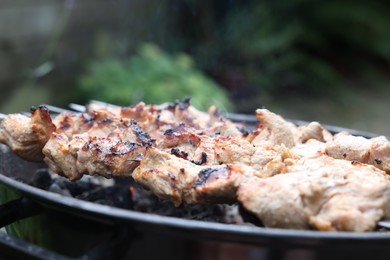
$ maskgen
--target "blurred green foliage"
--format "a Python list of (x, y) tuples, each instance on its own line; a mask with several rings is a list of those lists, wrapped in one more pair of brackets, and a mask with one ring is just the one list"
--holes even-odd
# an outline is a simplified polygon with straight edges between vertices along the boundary
[(79, 80), (79, 84), (81, 93), (86, 99), (95, 99), (122, 105), (131, 105), (141, 101), (148, 103), (159, 104), (165, 102), (171, 102), (177, 99), (191, 98), (191, 104), (200, 109), (207, 110), (211, 105), (215, 105), (221, 109), (230, 111), (234, 108), (224, 89), (207, 77), (200, 71), (196, 69), (193, 61), (190, 56), (183, 53), (172, 55), (167, 54), (155, 45), (149, 44), (143, 44), (137, 54), (128, 59), (123, 60), (116, 58), (102, 58), (96, 59), (89, 63), (86, 74), (82, 75)]
[[(244, 0), (242, 1), (172, 0), (166, 2), (161, 9), (163, 20), (172, 27), (166, 31), (165, 36), (154, 40), (157, 45), (146, 45), (133, 57), (135, 45), (127, 45), (131, 40), (123, 40), (123, 44), (118, 49), (118, 39), (113, 35), (102, 37), (96, 41), (95, 60), (88, 64), (87, 73), (78, 81), (85, 99), (94, 98), (122, 104), (131, 104), (142, 100), (153, 103), (169, 101), (186, 96), (191, 96), (194, 105), (204, 109), (211, 103), (230, 111), (232, 107), (225, 92), (209, 78), (214, 79), (230, 93), (238, 107), (238, 112), (251, 111), (265, 100), (275, 103), (281, 96), (298, 95), (306, 95), (310, 97), (330, 97), (342, 104), (348, 104), (351, 91), (359, 87), (373, 88), (387, 86), (390, 81), (386, 73), (390, 67), (390, 12), (389, 4), (383, 0), (370, 1), (356, 0), (337, 1), (305, 0), (271, 1)], [(163, 26), (155, 23), (156, 28), (144, 28), (157, 33)], [(163, 51), (180, 54), (170, 55)], [(127, 36), (135, 41), (133, 35)]]
[(390, 45), (384, 45), (383, 42), (389, 42), (390, 30), (384, 30), (383, 25), (389, 24), (390, 16), (384, 13), (380, 6), (375, 7), (364, 1), (325, 1), (291, 0), (284, 4), (279, 4), (274, 1), (267, 1), (254, 5), (250, 10), (234, 12), (230, 21), (244, 21), (236, 23), (229, 21), (226, 36), (242, 57), (246, 57), (250, 60), (257, 59), (261, 61), (254, 65), (255, 72), (251, 71), (250, 76), (260, 86), (277, 90), (287, 87), (299, 87), (315, 93), (322, 93), (335, 90), (343, 83), (342, 73), (345, 68), (354, 71), (363, 71), (367, 69), (361, 62), (368, 57), (359, 58), (367, 53), (375, 57), (381, 57), (390, 61)]
[(309, 46), (316, 48), (316, 44), (321, 50), (326, 45), (320, 31), (315, 31), (308, 27), (309, 23), (302, 21), (304, 12), (301, 1), (288, 1), (283, 5), (274, 1), (260, 1), (231, 12), (226, 25), (226, 32), (222, 35), (231, 45), (238, 59), (246, 61), (244, 65), (246, 74), (253, 85), (261, 87), (266, 91), (281, 91), (285, 88), (294, 87), (303, 87), (315, 91), (324, 87), (330, 87), (339, 80), (337, 73), (327, 61), (318, 57), (315, 53), (310, 53)]
[[(213, 73), (222, 73), (222, 77), (229, 75), (228, 71), (220, 71), (221, 64), (227, 64), (244, 77), (247, 85), (254, 91), (279, 95), (286, 92), (306, 93), (312, 95), (327, 95), (339, 92), (363, 80), (371, 87), (381, 85), (381, 81), (386, 80), (383, 71), (390, 66), (390, 10), (388, 2), (383, 0), (370, 1), (358, 0), (330, 0), (326, 1), (316, 0), (262, 1), (252, 0), (243, 1), (216, 1), (212, 4), (201, 1), (185, 1), (189, 12), (198, 14), (192, 18), (190, 14), (183, 15), (188, 23), (203, 26), (197, 29), (193, 27), (182, 29), (193, 33), (186, 33), (189, 40), (186, 47), (204, 69)], [(207, 25), (200, 21), (209, 21)]]

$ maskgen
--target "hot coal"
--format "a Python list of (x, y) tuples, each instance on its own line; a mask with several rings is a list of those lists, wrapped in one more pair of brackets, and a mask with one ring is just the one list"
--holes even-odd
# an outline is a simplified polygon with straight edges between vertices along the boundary
[(223, 204), (211, 205), (182, 205), (176, 208), (171, 201), (162, 201), (150, 191), (146, 190), (136, 183), (130, 178), (122, 178), (110, 180), (95, 176), (92, 177), (88, 176), (77, 181), (73, 182), (67, 179), (51, 173), (46, 169), (39, 169), (35, 173), (33, 178), (29, 184), (41, 189), (82, 200), (105, 205), (152, 214), (188, 219), (222, 223), (237, 224), (244, 223), (238, 209), (238, 205), (227, 205)]
[(32, 182), (31, 185), (43, 189), (48, 189), (52, 182), (52, 179), (50, 175), (47, 170), (48, 169), (38, 169), (33, 176)]

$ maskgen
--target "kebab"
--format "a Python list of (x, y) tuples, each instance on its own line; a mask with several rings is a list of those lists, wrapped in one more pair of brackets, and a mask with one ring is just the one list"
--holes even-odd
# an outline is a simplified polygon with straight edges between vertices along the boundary
[[(28, 118), (21, 115), (9, 115), (3, 121), (0, 140), (8, 145), (18, 154), (26, 159), (36, 160), (42, 157), (52, 170), (73, 180), (79, 179), (85, 173), (102, 175), (106, 177), (119, 176), (130, 176), (161, 198), (173, 200), (174, 204), (231, 203), (238, 200), (243, 206), (256, 215), (266, 226), (290, 228), (315, 228), (321, 230), (340, 230), (363, 231), (371, 230), (378, 220), (389, 215), (385, 205), (389, 198), (388, 193), (389, 181), (386, 174), (389, 170), (389, 141), (384, 137), (369, 139), (360, 139), (367, 145), (357, 148), (352, 146), (353, 142), (339, 141), (340, 136), (350, 136), (341, 134), (334, 137), (316, 121), (304, 126), (296, 127), (279, 116), (265, 109), (255, 110), (259, 125), (253, 132), (242, 131), (241, 127), (221, 117), (216, 108), (211, 108), (208, 113), (201, 112), (189, 105), (189, 100), (158, 106), (141, 103), (131, 107), (102, 106), (90, 105), (86, 113), (78, 114), (73, 113), (61, 114), (51, 121), (47, 109), (41, 107)], [(313, 192), (326, 199), (335, 190), (346, 197), (351, 196), (351, 190), (360, 190), (359, 182), (344, 182), (345, 189), (319, 185), (323, 181), (356, 176), (355, 172), (364, 172), (360, 175), (382, 185), (373, 186), (360, 200), (368, 205), (373, 200), (372, 210), (378, 214), (356, 220), (360, 225), (339, 225), (337, 220), (345, 218), (337, 209), (342, 203), (330, 206), (329, 215), (334, 215), (334, 220), (326, 222), (316, 221), (319, 210), (310, 211), (307, 207), (297, 207), (301, 217), (283, 222), (271, 222), (266, 220), (275, 214), (283, 213), (276, 209), (271, 212), (263, 204), (268, 203), (272, 206), (274, 200), (288, 201), (295, 197), (298, 206)], [(272, 185), (274, 180), (288, 184), (295, 181), (288, 193), (276, 185)], [(362, 148), (368, 156), (355, 156)], [(310, 186), (302, 193), (304, 183), (314, 183)], [(271, 186), (267, 196), (260, 195)], [(354, 205), (353, 209), (360, 211), (360, 205)], [(38, 131), (39, 125), (47, 131)], [(317, 192), (319, 186), (322, 193)]]

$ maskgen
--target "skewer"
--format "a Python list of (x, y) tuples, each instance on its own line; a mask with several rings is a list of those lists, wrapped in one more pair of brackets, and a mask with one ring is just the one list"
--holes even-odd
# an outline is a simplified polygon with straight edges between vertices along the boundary
[[(225, 114), (233, 120), (244, 121), (248, 121), (254, 117), (250, 116), (234, 114)], [(58, 113), (71, 112), (75, 112), (70, 110), (48, 105), (45, 106), (52, 112)], [(85, 112), (86, 110), (85, 106), (80, 105), (71, 103), (69, 106), (72, 109), (78, 112)], [(390, 229), (390, 220), (385, 220), (377, 222), (378, 227), (389, 229)], [(92, 100), (91, 103), (99, 104), (103, 106), (110, 107), (118, 107), (118, 106), (100, 101)], [(0, 119), (2, 119), (6, 117), (6, 115), (1, 113), (0, 114)], [(30, 114), (27, 112), (23, 112), (23, 114)]]
[(86, 108), (85, 106), (73, 103), (71, 103), (67, 106), (75, 111), (82, 113), (85, 113), (86, 112)]
[(238, 122), (242, 122), (251, 123), (255, 124), (259, 122), (258, 121), (257, 118), (253, 115), (236, 114), (234, 113), (225, 113), (224, 116), (226, 118), (233, 121)]
[(31, 113), (30, 112), (22, 111), (21, 114), (25, 116), (30, 117), (31, 115)]
[(75, 112), (67, 109), (66, 109), (50, 105), (45, 104), (45, 105), (49, 110), (50, 112), (59, 113), (57, 114), (64, 113), (71, 113)]
[[(225, 113), (223, 114), (225, 118), (233, 121), (238, 122), (255, 123), (253, 124), (258, 123), (258, 122), (257, 118), (253, 115), (249, 115), (230, 113)], [(112, 104), (106, 102), (95, 100), (90, 100), (90, 103), (107, 107), (111, 107), (115, 108), (119, 106)]]
[(89, 103), (95, 104), (108, 107), (113, 107), (115, 108), (119, 106), (105, 102), (96, 100), (90, 100)]
[(377, 224), (378, 226), (383, 228), (390, 229), (390, 220), (381, 220), (383, 221), (379, 221)]
[[(57, 113), (55, 114), (64, 113), (71, 113), (75, 111), (81, 113), (86, 113), (86, 107), (79, 104), (71, 103), (67, 106), (73, 110), (70, 110), (50, 105), (44, 105), (49, 109), (51, 113)], [(379, 135), (367, 132), (357, 131), (352, 129), (348, 129), (341, 127), (330, 125), (323, 124), (324, 127), (329, 131), (334, 134), (339, 132), (346, 131), (353, 135), (362, 135), (367, 138), (371, 138)], [(248, 115), (232, 113), (224, 113), (224, 117), (235, 122), (243, 122), (251, 124), (255, 124), (258, 122), (257, 119), (254, 115)], [(106, 107), (110, 107), (115, 108), (120, 106), (109, 103), (97, 100), (90, 100), (89, 103), (98, 105)], [(294, 120), (286, 119), (291, 122), (292, 122), (298, 126), (305, 125), (308, 123), (306, 121)], [(30, 116), (29, 112), (20, 112), (26, 116)], [(0, 119), (2, 119), (7, 115), (1, 114)]]

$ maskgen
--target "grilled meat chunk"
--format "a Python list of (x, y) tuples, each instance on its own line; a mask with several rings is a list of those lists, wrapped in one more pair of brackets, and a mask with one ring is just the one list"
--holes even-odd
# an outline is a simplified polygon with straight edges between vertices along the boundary
[(134, 180), (146, 188), (152, 190), (154, 194), (163, 199), (169, 199), (177, 206), (184, 202), (188, 204), (219, 203), (233, 203), (236, 199), (236, 192), (239, 179), (244, 177), (253, 175), (253, 171), (250, 167), (246, 167), (241, 165), (222, 165), (200, 166), (178, 157), (154, 148), (148, 148), (143, 159), (140, 164), (133, 173)]
[(171, 103), (167, 103), (159, 105), (146, 105), (145, 103), (141, 102), (134, 106), (125, 107), (101, 105), (94, 103), (89, 104), (86, 111), (93, 112), (105, 112), (113, 117), (122, 118), (134, 119), (150, 133), (157, 129), (164, 128), (164, 126), (174, 126), (183, 123), (188, 126), (200, 129), (205, 127), (210, 120), (210, 114), (198, 110), (190, 105), (190, 99), (186, 99), (182, 102), (178, 101)]
[(271, 147), (276, 145), (280, 145), (282, 144), (288, 148), (293, 147), (295, 143), (294, 140), (293, 130), (291, 130), (295, 127), (292, 123), (287, 122), (280, 116), (273, 113), (266, 109), (256, 109), (256, 116), (258, 120), (258, 127), (256, 131), (251, 137), (251, 143), (257, 145), (266, 145)]
[(390, 174), (390, 142), (386, 137), (382, 136), (379, 137), (371, 138), (370, 160), (369, 163), (380, 169), (384, 170), (386, 173)]
[(97, 174), (107, 177), (118, 176), (131, 176), (131, 172), (139, 165), (139, 162), (143, 157), (146, 147), (151, 146), (152, 142), (148, 134), (143, 131), (134, 120), (129, 123), (113, 121), (109, 121), (90, 128), (87, 132), (78, 135), (74, 135), (71, 140), (63, 133), (54, 133), (42, 150), (45, 156), (44, 160), (53, 171), (72, 180), (77, 180), (84, 174), (92, 175)]
[(132, 171), (138, 166), (143, 157), (146, 147), (143, 145), (136, 142), (126, 141), (119, 140), (115, 138), (90, 138), (80, 149), (77, 154), (77, 170), (82, 173), (86, 172), (90, 175), (98, 174), (106, 177), (119, 176), (131, 176)]
[(359, 163), (353, 163), (343, 160), (334, 159), (323, 155), (308, 159), (304, 158), (286, 163), (286, 173), (263, 179), (253, 178), (240, 183), (238, 190), (238, 200), (245, 208), (256, 215), (266, 226), (271, 227), (305, 229), (312, 228), (324, 231), (369, 231), (374, 229), (377, 221), (384, 217), (389, 217), (390, 211), (390, 181), (388, 175), (372, 166)]
[(333, 136), (330, 132), (323, 128), (323, 127), (320, 123), (316, 122), (310, 122), (309, 124), (298, 127), (297, 127), (295, 131), (294, 132), (295, 127), (292, 127), (295, 139), (295, 143), (304, 143), (310, 140), (317, 140), (321, 142), (326, 142), (331, 140)]
[[(211, 137), (193, 129), (181, 128), (177, 131), (167, 130), (164, 136), (156, 147), (164, 151), (199, 165), (207, 165), (238, 164), (252, 167), (258, 171), (258, 176), (268, 176), (274, 174), (276, 161), (281, 160), (282, 157), (286, 157), (287, 149), (283, 146), (268, 147), (266, 146), (257, 146), (252, 144), (241, 136), (229, 136), (227, 137), (218, 135)], [(274, 161), (273, 164), (269, 164), (267, 170), (261, 171), (270, 161)]]
[(43, 158), (42, 148), (50, 137), (52, 132), (55, 131), (55, 126), (52, 122), (48, 109), (44, 106), (39, 106), (38, 108), (32, 107), (31, 110), (31, 117), (28, 117), (21, 114), (11, 114), (3, 119), (0, 130), (0, 142), (8, 145), (13, 151), (13, 152), (25, 160), (41, 162)]
[(182, 102), (167, 103), (158, 106), (141, 103), (129, 107), (107, 106), (90, 104), (86, 113), (62, 113), (52, 121), (46, 108), (42, 106), (32, 110), (31, 118), (20, 115), (10, 115), (5, 118), (0, 129), (0, 141), (9, 145), (17, 154), (26, 159), (39, 161), (43, 158), (51, 170), (72, 180), (77, 180), (84, 174), (97, 174), (109, 178), (115, 176), (131, 176), (144, 187), (151, 190), (160, 198), (170, 200), (177, 206), (181, 204), (230, 203), (238, 201), (249, 211), (253, 213), (268, 227), (352, 231), (371, 231), (380, 218), (390, 218), (390, 179), (386, 173), (390, 173), (390, 144), (385, 137), (371, 138), (355, 137), (344, 133), (333, 136), (317, 122), (298, 127), (288, 122), (281, 117), (265, 109), (256, 110), (258, 125), (253, 132), (241, 130), (241, 126), (221, 117), (219, 111), (212, 107), (207, 113), (195, 110), (187, 99)]
[(304, 143), (312, 139), (324, 142), (330, 141), (332, 138), (332, 134), (321, 126), (318, 122), (311, 122), (306, 125), (298, 127), (289, 122), (288, 122), (279, 115), (273, 113), (266, 109), (256, 109), (256, 116), (258, 120), (258, 126), (255, 132), (249, 135), (248, 139), (254, 144), (259, 144), (268, 146), (283, 145), (288, 148), (291, 148), (297, 144)]
[(289, 149), (289, 152), (291, 157), (296, 159), (303, 158), (310, 158), (319, 156), (325, 154), (325, 151), (326, 143), (323, 143), (314, 139), (312, 139), (303, 144), (298, 144), (293, 147), (293, 148)]
[(74, 137), (72, 143), (70, 143), (68, 137), (64, 134), (52, 133), (51, 137), (43, 148), (43, 152), (45, 156), (43, 160), (48, 166), (52, 171), (71, 180), (75, 180), (80, 179), (83, 173), (78, 172), (76, 164), (77, 162), (77, 152), (82, 146), (84, 142), (83, 138)]
[(53, 122), (56, 127), (56, 133), (64, 133), (67, 137), (71, 139), (73, 135), (82, 133), (87, 131), (93, 126), (95, 122), (102, 119), (100, 113), (76, 113), (66, 112), (58, 115), (54, 118)]
[(348, 160), (352, 161), (356, 161), (373, 165), (378, 168), (383, 170), (388, 173), (390, 173), (390, 141), (386, 137), (382, 136), (374, 138), (369, 139), (359, 136), (355, 136), (344, 134), (339, 134), (334, 137), (333, 141), (328, 142), (326, 145), (325, 153), (334, 158)]
[(162, 150), (170, 153), (176, 156), (190, 161), (196, 164), (201, 165), (209, 165), (218, 164), (215, 160), (214, 151), (214, 146), (215, 144), (214, 139), (206, 135), (200, 135), (195, 132), (190, 130), (185, 132), (177, 132), (167, 130), (164, 135), (164, 138), (160, 140), (159, 145), (156, 146)]
[(155, 139), (163, 138), (164, 133), (168, 130), (170, 131), (173, 128), (177, 128), (184, 124), (186, 128), (196, 129), (204, 134), (212, 137), (217, 135), (228, 136), (236, 135), (241, 136), (242, 134), (239, 130), (236, 124), (222, 117), (218, 110), (214, 107), (210, 107), (208, 113), (200, 111), (190, 105), (190, 100), (187, 99), (182, 102), (177, 101), (172, 103), (167, 103), (159, 105), (145, 105), (145, 103), (141, 102), (134, 106), (124, 107), (103, 105), (92, 103), (88, 105), (87, 111), (96, 113), (96, 112), (109, 114), (113, 117), (125, 119), (133, 119), (137, 121), (144, 131), (146, 131)]

